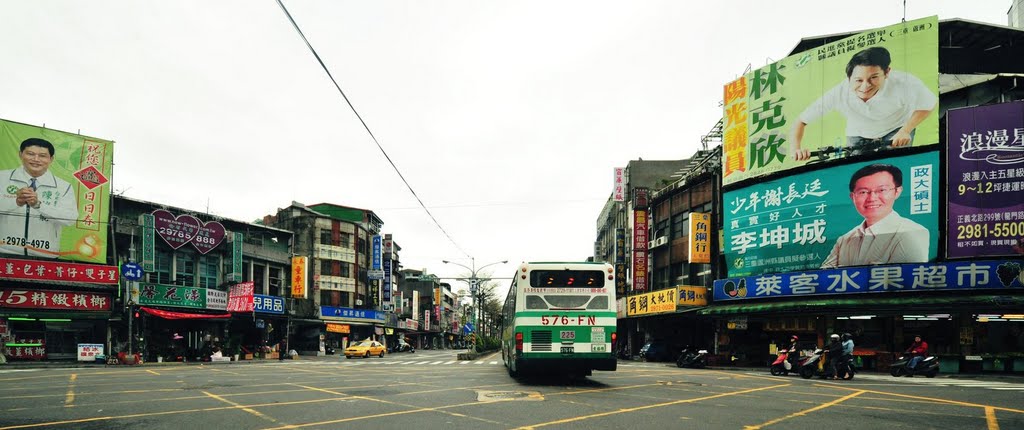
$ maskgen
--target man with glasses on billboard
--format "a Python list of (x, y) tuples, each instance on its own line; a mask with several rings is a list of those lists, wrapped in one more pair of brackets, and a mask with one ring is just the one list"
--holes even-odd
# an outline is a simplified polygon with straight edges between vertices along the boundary
[(48, 169), (54, 158), (55, 148), (49, 141), (38, 138), (28, 138), (21, 143), (19, 156), (23, 165), (14, 169), (0, 171), (0, 182), (3, 186), (3, 193), (0, 197), (0, 252), (11, 254), (57, 258), (60, 254), (60, 240), (62, 227), (74, 224), (79, 216), (75, 190), (69, 183), (56, 177)]
[(795, 161), (810, 159), (810, 151), (801, 147), (805, 128), (810, 123), (818, 120), (831, 111), (839, 111), (846, 119), (846, 144), (851, 156), (879, 149), (884, 145), (898, 147), (911, 145), (916, 127), (936, 108), (938, 99), (920, 79), (909, 73), (892, 70), (890, 52), (882, 47), (871, 47), (855, 53), (846, 66), (847, 79), (834, 87), (805, 109), (800, 115), (791, 132), (790, 141)]
[(915, 263), (928, 261), (929, 241), (929, 230), (909, 219), (902, 217), (892, 209), (894, 203), (902, 193), (903, 174), (898, 167), (887, 164), (871, 164), (856, 171), (852, 176), (849, 184), (850, 196), (856, 209), (865, 220), (838, 239), (832, 250), (822, 264), (821, 268), (832, 268), (850, 266), (896, 263)]

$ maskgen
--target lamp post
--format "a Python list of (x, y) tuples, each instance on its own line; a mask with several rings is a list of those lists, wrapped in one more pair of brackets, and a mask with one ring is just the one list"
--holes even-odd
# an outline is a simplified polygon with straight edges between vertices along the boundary
[(478, 278), (477, 273), (487, 267), (499, 264), (505, 264), (509, 261), (507, 260), (489, 263), (478, 268), (475, 265), (475, 257), (471, 257), (472, 267), (447, 260), (441, 260), (445, 264), (453, 264), (469, 270), (472, 273), (468, 279), (470, 284), (470, 292), (472, 297), (474, 310), (473, 319), (474, 326), (477, 331), (480, 331), (477, 315), (480, 310), (477, 304), (480, 277)]

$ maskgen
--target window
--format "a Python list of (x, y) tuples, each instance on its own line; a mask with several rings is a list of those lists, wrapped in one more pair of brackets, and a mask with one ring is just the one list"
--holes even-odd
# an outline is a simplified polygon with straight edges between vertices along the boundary
[(254, 291), (265, 291), (265, 276), (266, 266), (259, 264), (253, 264), (253, 275)]
[(196, 264), (194, 253), (177, 250), (174, 255), (174, 269), (175, 277), (174, 281), (175, 285), (179, 285), (191, 287), (195, 286)]
[(346, 278), (352, 277), (351, 276), (351, 264), (346, 262), (341, 262), (340, 265), (340, 271), (339, 276)]
[(332, 232), (329, 230), (320, 230), (320, 239), (319, 243), (326, 245), (333, 245)]
[(278, 267), (271, 267), (269, 270), (269, 275), (270, 279), (269, 290), (268, 294), (272, 296), (281, 296), (281, 287), (283, 282), (282, 275), (283, 269)]
[(669, 233), (668, 228), (669, 230), (669, 224), (670, 220), (667, 218), (665, 218), (657, 221), (654, 233), (651, 237), (653, 239), (658, 237), (667, 236)]
[(684, 236), (687, 234), (685, 232), (687, 227), (686, 224), (688, 220), (688, 213), (683, 213), (681, 214), (677, 214), (672, 216), (671, 237), (672, 239), (676, 239)]
[(173, 261), (173, 253), (164, 251), (158, 249), (156, 253), (155, 270), (155, 280), (151, 279), (151, 280), (159, 284), (171, 284)]
[(344, 233), (340, 233), (340, 246), (341, 246), (345, 248), (351, 248), (352, 246), (352, 236), (350, 233), (346, 233), (342, 232)]
[(320, 276), (337, 276), (334, 270), (333, 260), (322, 259), (320, 262)]
[(367, 249), (366, 240), (362, 238), (358, 238), (357, 241), (357, 247), (356, 251), (363, 255), (366, 255), (367, 251)]
[(216, 287), (219, 283), (219, 256), (201, 256), (199, 260), (199, 286), (205, 288), (211, 288)]

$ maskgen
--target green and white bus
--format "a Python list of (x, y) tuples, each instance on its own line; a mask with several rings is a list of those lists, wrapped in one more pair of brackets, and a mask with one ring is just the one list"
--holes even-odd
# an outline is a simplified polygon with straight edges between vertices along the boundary
[(509, 373), (513, 377), (528, 372), (555, 371), (575, 376), (591, 375), (592, 370), (615, 371), (617, 364), (614, 352), (616, 338), (616, 311), (615, 307), (614, 268), (606, 263), (570, 262), (527, 262), (521, 264), (515, 274), (503, 307), (502, 356)]

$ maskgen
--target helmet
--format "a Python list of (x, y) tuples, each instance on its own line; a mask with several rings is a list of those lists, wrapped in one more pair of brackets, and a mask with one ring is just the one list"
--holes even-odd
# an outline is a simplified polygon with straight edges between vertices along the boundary
[(837, 334), (833, 334), (829, 337), (834, 340), (837, 340), (841, 337)]
[(851, 339), (852, 337), (853, 336), (849, 333), (843, 333), (842, 338), (845, 340)]
[(799, 339), (797, 335), (793, 335), (790, 339), (795, 341)]

